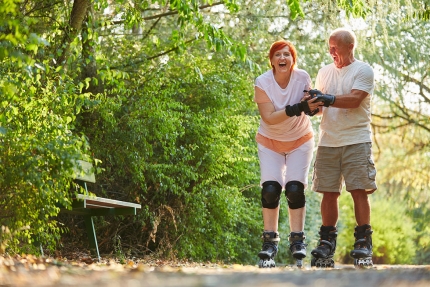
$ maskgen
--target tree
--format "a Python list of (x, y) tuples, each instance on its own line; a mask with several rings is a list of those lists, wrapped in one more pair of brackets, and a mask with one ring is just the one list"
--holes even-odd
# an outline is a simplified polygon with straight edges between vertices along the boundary
[(1, 238), (3, 251), (9, 244), (12, 248), (24, 243), (44, 242), (51, 247), (60, 234), (56, 221), (51, 218), (59, 212), (58, 204), (70, 205), (70, 198), (67, 194), (73, 169), (73, 161), (82, 156), (88, 148), (86, 138), (69, 132), (77, 115), (82, 106), (89, 103), (87, 94), (80, 93), (79, 85), (66, 75), (57, 73), (50, 67), (48, 59), (37, 61), (33, 56), (46, 46), (46, 40), (30, 32), (31, 20), (22, 16), (18, 11), (18, 1), (7, 1), (0, 4), (0, 11), (2, 22), (1, 28), (4, 32), (1, 37), (1, 64), (0, 68), (2, 75), (1, 83), (0, 132), (0, 161), (1, 177), (0, 216), (2, 228)]
[[(74, 1), (63, 4), (50, 0), (21, 2), (9, 0), (0, 4), (1, 22), (0, 70), (4, 76), (1, 80), (0, 153), (2, 176), (0, 180), (2, 224), (17, 232), (14, 237), (55, 241), (59, 234), (54, 215), (58, 213), (57, 203), (70, 204), (70, 176), (74, 159), (83, 158), (96, 162), (98, 168), (97, 183), (90, 189), (99, 194), (143, 203), (142, 212), (131, 222), (118, 218), (98, 225), (105, 237), (100, 249), (110, 250), (120, 243), (109, 238), (122, 238), (120, 247), (134, 255), (174, 251), (169, 255), (198, 260), (229, 260), (237, 262), (253, 262), (255, 250), (259, 249), (260, 213), (257, 157), (253, 138), (258, 118), (252, 99), (252, 80), (267, 67), (267, 51), (271, 42), (283, 37), (295, 42), (299, 53), (299, 67), (305, 69), (314, 77), (319, 67), (331, 61), (325, 49), (327, 32), (338, 25), (356, 25), (360, 43), (357, 55), (381, 70), (392, 83), (378, 82), (384, 92), (377, 94), (374, 124), (377, 144), (381, 145), (396, 132), (385, 120), (390, 112), (391, 124), (414, 126), (414, 134), (421, 134), (423, 146), (427, 143), (425, 110), (396, 100), (397, 91), (389, 90), (393, 83), (403, 82), (402, 88), (412, 84), (422, 87), (422, 92), (417, 92), (423, 105), (428, 92), (424, 65), (414, 65), (411, 35), (403, 45), (394, 29), (403, 29), (427, 45), (425, 31), (421, 34), (410, 27), (421, 25), (426, 29), (425, 8), (419, 0), (406, 5), (399, 1), (239, 1)], [(409, 169), (386, 172), (387, 154), (398, 159), (404, 156), (403, 149), (390, 144), (391, 149), (379, 152), (383, 185), (393, 186), (412, 199), (422, 199), (419, 188), (425, 189), (426, 173), (413, 186), (406, 186), (407, 181), (389, 181)], [(405, 57), (415, 72), (402, 75), (392, 68), (398, 64), (397, 57), (407, 45), (412, 57)], [(402, 144), (407, 142), (411, 150), (417, 150), (416, 138), (404, 136)], [(319, 212), (315, 207), (307, 215), (315, 219)], [(19, 250), (17, 241), (9, 244), (9, 250)], [(428, 163), (423, 159), (420, 170), (425, 170)], [(310, 239), (315, 228), (308, 224)], [(384, 19), (397, 23), (402, 25), (387, 25)], [(425, 155), (426, 149), (416, 151), (416, 155)], [(379, 104), (390, 102), (390, 109)], [(310, 195), (313, 205), (318, 197)], [(27, 198), (37, 203), (29, 206)], [(316, 130), (319, 120), (313, 119)], [(379, 131), (391, 131), (386, 136)], [(416, 215), (422, 211), (419, 204)]]

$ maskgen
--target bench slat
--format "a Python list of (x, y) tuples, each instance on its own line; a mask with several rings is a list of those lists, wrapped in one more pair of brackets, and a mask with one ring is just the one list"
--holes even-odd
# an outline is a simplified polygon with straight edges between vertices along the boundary
[(71, 210), (67, 210), (65, 209), (61, 212), (71, 214), (75, 215), (90, 216), (94, 216), (123, 215), (134, 215), (138, 214), (136, 208), (132, 207), (118, 208), (103, 208), (99, 209), (87, 208), (75, 208), (75, 207)]
[(84, 203), (84, 207), (89, 208), (124, 208), (128, 207), (137, 208), (141, 208), (141, 205), (139, 204), (127, 202), (116, 200), (98, 197), (86, 195), (78, 194), (77, 196), (77, 200), (79, 201), (83, 201)]
[[(82, 215), (84, 218), (85, 224), (87, 231), (91, 252), (95, 254), (100, 262), (100, 257), (95, 229), (94, 227), (93, 216), (122, 215), (136, 215), (138, 207), (140, 209), (142, 205), (135, 203), (127, 202), (94, 196), (79, 194), (72, 200), (72, 209), (69, 210), (60, 205), (59, 206), (62, 212), (77, 215)], [(73, 177), (77, 180), (75, 181), (84, 188), (86, 193), (88, 193), (87, 182), (96, 183), (94, 169), (91, 163), (82, 160), (78, 160), (74, 169), (74, 173)]]

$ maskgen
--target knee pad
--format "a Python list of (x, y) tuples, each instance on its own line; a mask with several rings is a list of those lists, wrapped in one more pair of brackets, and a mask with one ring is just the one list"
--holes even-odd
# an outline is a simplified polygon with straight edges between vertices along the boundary
[(285, 193), (288, 203), (289, 208), (292, 209), (297, 209), (301, 208), (305, 206), (305, 201), (304, 186), (301, 182), (297, 181), (291, 181), (286, 184), (285, 189)]
[(263, 208), (275, 209), (279, 206), (280, 198), (280, 196), (282, 192), (282, 186), (276, 181), (267, 181), (262, 184), (262, 197), (261, 199)]

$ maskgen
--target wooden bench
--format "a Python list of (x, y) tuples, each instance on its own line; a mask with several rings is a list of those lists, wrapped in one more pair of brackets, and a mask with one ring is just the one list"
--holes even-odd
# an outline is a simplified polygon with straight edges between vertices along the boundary
[(88, 162), (79, 160), (77, 163), (80, 167), (76, 167), (74, 177), (76, 182), (85, 189), (85, 194), (78, 194), (76, 198), (73, 198), (72, 209), (61, 208), (60, 212), (84, 216), (85, 225), (88, 236), (91, 251), (100, 261), (100, 257), (97, 240), (93, 219), (94, 216), (121, 215), (136, 215), (137, 209), (141, 208), (141, 204), (132, 203), (89, 195), (87, 183), (95, 183), (95, 176), (92, 164)]

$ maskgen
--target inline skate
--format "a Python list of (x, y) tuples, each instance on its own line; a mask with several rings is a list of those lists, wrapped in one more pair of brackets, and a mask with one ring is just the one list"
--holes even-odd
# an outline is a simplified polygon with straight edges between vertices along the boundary
[(321, 226), (319, 233), (320, 235), (319, 245), (311, 251), (313, 257), (311, 260), (311, 267), (330, 268), (334, 268), (334, 262), (333, 257), (335, 253), (336, 248), (337, 230), (335, 226)]
[(258, 264), (259, 268), (269, 268), (276, 267), (276, 265), (274, 259), (278, 251), (278, 244), (280, 240), (278, 232), (265, 232), (267, 231), (263, 232), (262, 238), (263, 242), (262, 249), (258, 254), (258, 256), (260, 259)]
[(293, 256), (296, 260), (296, 265), (299, 269), (303, 267), (303, 258), (306, 257), (306, 249), (305, 238), (304, 232), (291, 232), (289, 236), (290, 247), (289, 247), (291, 252)]
[(364, 225), (355, 227), (354, 237), (355, 237), (354, 249), (350, 252), (350, 256), (354, 258), (354, 266), (357, 268), (365, 268), (372, 267), (373, 265), (372, 257), (373, 253), (372, 248), (372, 236), (371, 236), (373, 232), (370, 225), (366, 224)]

